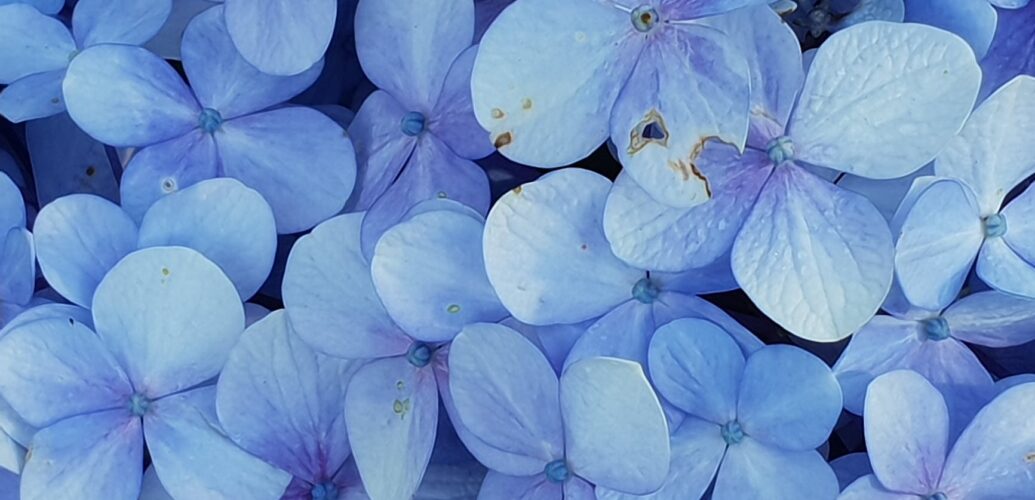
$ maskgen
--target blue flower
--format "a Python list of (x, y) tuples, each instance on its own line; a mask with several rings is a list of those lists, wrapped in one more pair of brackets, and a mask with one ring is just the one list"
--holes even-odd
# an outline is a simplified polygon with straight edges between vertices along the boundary
[(70, 115), (83, 130), (98, 140), (114, 146), (145, 146), (131, 158), (121, 182), (121, 205), (137, 219), (160, 197), (212, 177), (233, 177), (261, 193), (273, 209), (281, 234), (305, 230), (340, 211), (349, 195), (355, 179), (354, 154), (350, 140), (337, 124), (317, 110), (301, 107), (271, 108), (298, 94), (315, 80), (323, 66), (319, 64), (299, 75), (285, 78), (262, 74), (240, 57), (226, 33), (221, 7), (215, 7), (197, 16), (185, 29), (182, 47), (183, 67), (194, 88), (188, 88), (169, 64), (142, 48), (109, 44), (88, 48), (73, 60), (63, 86)]
[[(0, 7), (0, 83), (9, 84), (0, 94), (0, 114), (15, 123), (45, 117), (64, 112), (66, 104), (62, 94), (62, 84), (69, 64), (82, 50), (102, 44), (140, 45), (151, 39), (164, 24), (171, 10), (172, 0), (82, 0), (77, 3), (73, 14), (71, 31), (56, 19), (46, 16), (30, 5), (17, 3)], [(47, 8), (47, 13), (54, 13), (61, 8), (59, 3), (56, 9)], [(35, 2), (39, 4), (54, 2)]]

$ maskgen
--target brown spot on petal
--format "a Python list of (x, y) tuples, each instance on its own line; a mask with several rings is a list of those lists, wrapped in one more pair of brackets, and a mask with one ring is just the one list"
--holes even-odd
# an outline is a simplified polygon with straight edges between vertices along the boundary
[(651, 109), (644, 117), (630, 132), (630, 141), (627, 150), (628, 154), (633, 155), (637, 153), (651, 143), (655, 143), (663, 147), (667, 147), (669, 133), (663, 117), (656, 109)]
[(498, 108), (494, 108), (491, 110), (491, 114), (492, 118), (497, 119), (501, 119), (505, 117), (505, 113), (500, 109)]
[(519, 186), (516, 187), (512, 189), (512, 191), (515, 195), (519, 195), (522, 193), (523, 187), (519, 185)]
[(1031, 463), (1035, 463), (1035, 452), (1033, 452), (1025, 455), (1025, 462), (1031, 464)]
[(532, 100), (529, 98), (525, 98), (522, 102), (522, 108), (525, 110), (529, 110), (532, 108), (533, 104)]
[(495, 148), (499, 149), (504, 147), (512, 143), (512, 132), (506, 132), (501, 134), (494, 139), (494, 144)]

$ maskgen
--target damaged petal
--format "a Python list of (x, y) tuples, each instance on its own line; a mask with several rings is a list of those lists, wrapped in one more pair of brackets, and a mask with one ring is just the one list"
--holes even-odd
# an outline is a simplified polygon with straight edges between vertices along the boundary
[(512, 140), (512, 132), (506, 132), (499, 135), (494, 139), (493, 143), (495, 148), (499, 149), (511, 144)]
[(651, 109), (644, 117), (630, 132), (630, 140), (628, 150), (628, 154), (632, 155), (637, 153), (651, 143), (656, 143), (663, 147), (667, 147), (668, 143), (669, 133), (663, 117), (656, 109)]

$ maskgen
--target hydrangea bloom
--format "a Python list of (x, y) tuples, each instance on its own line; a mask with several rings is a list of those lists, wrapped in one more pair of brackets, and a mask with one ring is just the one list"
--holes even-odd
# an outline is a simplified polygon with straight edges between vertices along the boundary
[(483, 323), (468, 326), (455, 340), (449, 351), (450, 389), (461, 423), (495, 453), (478, 453), (485, 448), (473, 448), (478, 459), (491, 469), (478, 496), (485, 500), (558, 498), (593, 499), (602, 488), (637, 494), (649, 493), (660, 487), (669, 469), (668, 426), (659, 402), (638, 364), (612, 358), (591, 358), (570, 365), (559, 378), (541, 352), (520, 334), (504, 326)]
[(135, 499), (139, 493), (145, 441), (159, 476), (174, 495), (185, 498), (211, 491), (257, 498), (288, 483), (285, 475), (241, 451), (220, 433), (215, 415), (215, 387), (200, 385), (216, 376), (244, 327), (243, 307), (234, 286), (216, 266), (191, 249), (160, 246), (135, 252), (121, 261), (98, 286), (92, 310), (95, 331), (69, 317), (51, 317), (27, 323), (9, 332), (0, 342), (0, 392), (17, 411), (40, 430), (34, 437), (21, 481), (21, 498), (32, 499), (71, 492), (83, 499)]
[(1035, 384), (1024, 384), (1008, 389), (981, 410), (955, 442), (951, 441), (949, 430), (951, 417), (939, 392), (922, 377), (912, 371), (894, 371), (875, 380), (867, 391), (865, 424), (866, 441), (874, 474), (862, 477), (840, 494), (839, 500), (986, 498), (1025, 498), (1030, 496), (1031, 481), (1028, 466), (1035, 443), (1035, 429), (1026, 409), (1035, 396)]
[[(0, 94), (0, 113), (14, 123), (58, 114), (65, 110), (65, 100), (62, 94), (62, 85), (68, 65), (83, 49), (102, 44), (140, 45), (156, 34), (168, 17), (173, 0), (82, 0), (77, 3), (73, 14), (71, 31), (58, 20), (45, 15), (31, 6), (17, 3), (0, 7), (0, 69), (0, 83), (9, 84)], [(56, 10), (42, 5), (51, 14)]]
[(279, 233), (288, 233), (307, 229), (342, 209), (355, 181), (354, 153), (349, 138), (330, 118), (313, 109), (301, 107), (270, 108), (298, 94), (313, 82), (323, 65), (318, 65), (295, 77), (276, 77), (262, 74), (238, 55), (223, 25), (223, 7), (214, 7), (196, 17), (184, 32), (182, 49), (183, 67), (193, 87), (189, 89), (170, 65), (144, 49), (122, 45), (102, 45), (85, 50), (71, 62), (63, 87), (70, 115), (82, 129), (101, 142), (116, 146), (144, 146), (128, 164), (121, 185), (121, 203), (137, 219), (160, 197), (210, 177), (234, 177), (262, 194), (274, 210)]

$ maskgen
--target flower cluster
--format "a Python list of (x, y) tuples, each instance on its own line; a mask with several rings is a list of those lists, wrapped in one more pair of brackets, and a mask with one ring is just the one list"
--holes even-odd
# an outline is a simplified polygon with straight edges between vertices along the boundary
[(1035, 191), (1035, 1), (996, 0), (0, 0), (0, 499), (155, 500), (446, 500), (1035, 499)]

